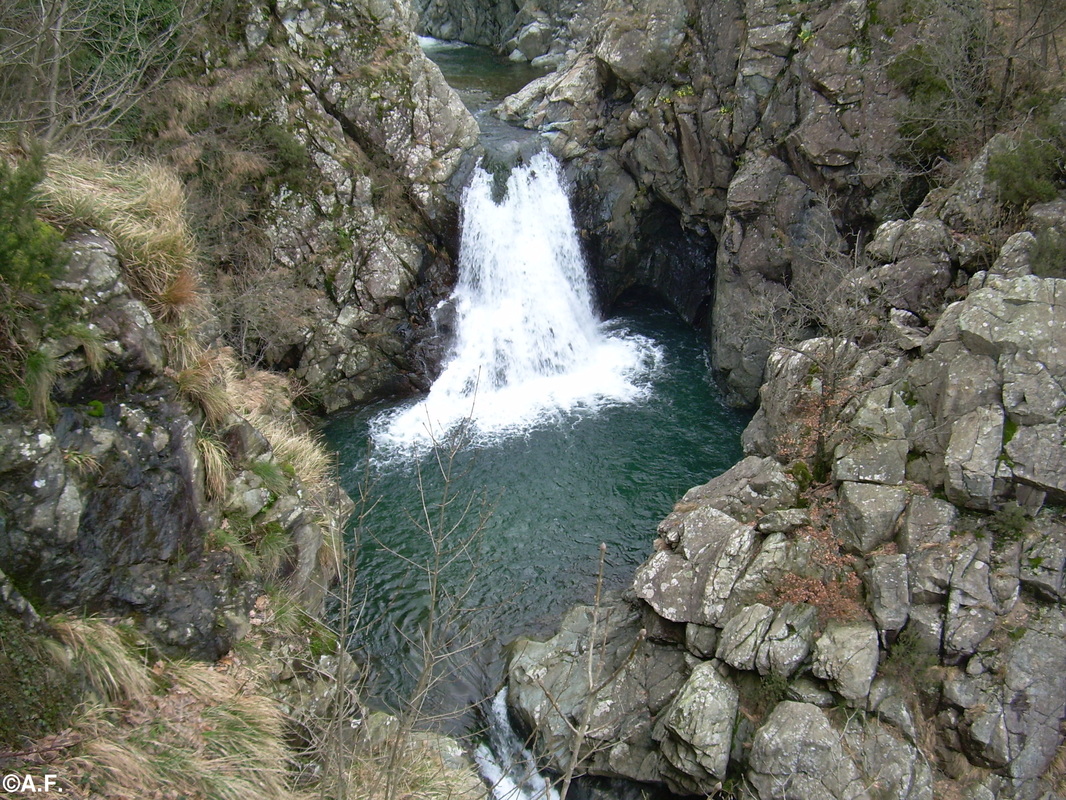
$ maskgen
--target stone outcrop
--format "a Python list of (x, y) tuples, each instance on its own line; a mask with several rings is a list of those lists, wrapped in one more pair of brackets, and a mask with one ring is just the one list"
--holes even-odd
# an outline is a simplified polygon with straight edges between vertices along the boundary
[(282, 3), (249, 12), (239, 59), (268, 65), (269, 85), (278, 97), (271, 110), (277, 124), (291, 134), (308, 156), (302, 191), (280, 190), (271, 198), (262, 223), (273, 261), (292, 274), (309, 297), (303, 326), (279, 335), (264, 352), (265, 363), (294, 369), (327, 411), (424, 386), (436, 365), (425, 344), (432, 336), (429, 312), (454, 279), (452, 239), (457, 221), (458, 186), (477, 153), (478, 124), (410, 33), (413, 22), (407, 3), (351, 1), (340, 3)]
[[(0, 554), (5, 574), (24, 596), (47, 609), (82, 609), (138, 616), (145, 631), (165, 650), (216, 659), (247, 632), (254, 600), (262, 591), (262, 575), (248, 574), (231, 548), (211, 545), (214, 532), (244, 526), (249, 530), (275, 530), (289, 543), (273, 569), (312, 614), (321, 610), (334, 567), (326, 552), (351, 509), (351, 502), (336, 484), (308, 488), (283, 472), (263, 434), (234, 413), (225, 422), (225, 448), (235, 472), (226, 497), (216, 501), (207, 495), (204, 456), (199, 444), (204, 415), (181, 401), (153, 315), (126, 287), (113, 246), (95, 234), (69, 241), (70, 265), (56, 285), (81, 297), (80, 321), (100, 335), (108, 366), (98, 377), (89, 368), (80, 341), (70, 336), (44, 342), (61, 369), (54, 395), (60, 403), (54, 425), (41, 425), (9, 406), (0, 412), (0, 472), (6, 488), (0, 502)], [(255, 464), (272, 463), (280, 479), (268, 485)]]
[[(640, 725), (651, 726), (653, 749), (640, 751), (641, 773), (678, 792), (710, 794), (728, 782), (742, 798), (925, 798), (960, 796), (1035, 800), (1054, 796), (1065, 714), (1062, 598), (1066, 559), (1061, 508), (1064, 443), (1063, 280), (1030, 275), (1029, 233), (1009, 238), (965, 284), (938, 280), (939, 266), (918, 271), (935, 277), (891, 296), (899, 315), (886, 315), (886, 336), (859, 343), (822, 337), (771, 353), (760, 406), (743, 437), (748, 457), (704, 486), (691, 489), (660, 525), (652, 556), (636, 572), (630, 597), (659, 653), (685, 658), (684, 682), (652, 712), (641, 706)], [(959, 270), (968, 232), (951, 226), (978, 213), (955, 197), (984, 197), (972, 174), (938, 201), (934, 216), (883, 225), (870, 245), (871, 257), (892, 275), (907, 258)], [(540, 660), (523, 668), (564, 692), (553, 664)], [(619, 759), (587, 767), (595, 774), (632, 775), (637, 771)], [(543, 756), (558, 770), (570, 768), (575, 750), (561, 745)], [(594, 646), (580, 636), (571, 646), (575, 653)], [(611, 652), (625, 651), (626, 643), (608, 639)], [(891, 320), (907, 320), (903, 337)], [(595, 747), (619, 750), (609, 738)]]

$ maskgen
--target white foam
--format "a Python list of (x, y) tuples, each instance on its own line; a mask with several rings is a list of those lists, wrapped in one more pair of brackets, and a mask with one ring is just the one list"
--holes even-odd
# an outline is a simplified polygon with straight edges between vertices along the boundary
[(540, 152), (526, 165), (513, 169), (507, 181), (506, 195), (498, 205), (493, 199), (493, 176), (478, 168), (464, 194), (459, 279), (452, 298), (456, 311), (457, 340), (439, 378), (420, 402), (377, 419), (371, 425), (371, 435), (379, 451), (405, 452), (425, 450), (463, 426), (474, 441), (485, 441), (518, 434), (571, 412), (642, 400), (647, 394), (647, 380), (662, 354), (649, 340), (634, 335), (605, 333), (594, 312), (581, 249), (557, 164), (549, 155)]
[(482, 776), (491, 788), (495, 800), (559, 800), (559, 791), (552, 786), (550, 781), (538, 772), (533, 756), (511, 728), (506, 706), (507, 688), (502, 688), (493, 699), (488, 721), (489, 744), (479, 744), (475, 751), (474, 758)]

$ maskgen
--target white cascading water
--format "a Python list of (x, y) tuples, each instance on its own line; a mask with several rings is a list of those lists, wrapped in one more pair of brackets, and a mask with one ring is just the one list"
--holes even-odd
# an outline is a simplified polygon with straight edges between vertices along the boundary
[(538, 772), (532, 754), (511, 728), (507, 712), (507, 689), (503, 688), (495, 696), (491, 705), (487, 727), (488, 743), (479, 745), (475, 750), (474, 759), (485, 781), (491, 788), (494, 800), (559, 800), (559, 793), (546, 778)]
[(464, 193), (458, 282), (452, 297), (456, 315), (457, 340), (441, 374), (423, 401), (380, 418), (372, 425), (372, 437), (379, 450), (419, 451), (437, 444), (463, 424), (473, 441), (488, 441), (520, 432), (571, 411), (639, 400), (646, 394), (646, 376), (658, 361), (660, 352), (644, 337), (606, 333), (595, 314), (578, 237), (556, 162), (544, 151), (510, 172), (503, 200), (494, 202), (492, 174), (478, 168)]

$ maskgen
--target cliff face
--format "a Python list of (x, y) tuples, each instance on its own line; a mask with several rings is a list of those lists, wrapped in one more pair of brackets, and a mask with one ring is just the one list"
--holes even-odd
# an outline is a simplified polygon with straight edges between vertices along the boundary
[(302, 340), (296, 370), (330, 410), (410, 386), (411, 376), (425, 381), (427, 365), (418, 363), (415, 329), (426, 325), (433, 292), (444, 292), (452, 269), (443, 233), (458, 213), (448, 185), (465, 153), (476, 145), (477, 124), (413, 39), (408, 9), (403, 4), (279, 4), (272, 15), (248, 23), (249, 56), (269, 59), (276, 69), (275, 79), (293, 99), (279, 109), (281, 125), (293, 130), (310, 155), (316, 176), (314, 197), (277, 196), (271, 209), (269, 226), (275, 258), (319, 292), (320, 300)]
[[(758, 798), (933, 797), (1044, 798), (1063, 790), (1060, 760), (1066, 707), (1060, 667), (1066, 660), (1066, 522), (1062, 517), (1064, 441), (1063, 279), (1034, 275), (1039, 241), (1064, 224), (1062, 201), (1032, 207), (1029, 227), (1006, 241), (989, 270), (977, 272), (942, 309), (944, 266), (957, 262), (976, 221), (995, 211), (984, 154), (953, 188), (930, 198), (911, 219), (884, 223), (867, 249), (873, 274), (896, 288), (881, 316), (864, 316), (870, 334), (880, 327), (883, 339), (814, 338), (771, 352), (759, 410), (743, 436), (748, 457), (712, 482), (689, 491), (659, 527), (653, 555), (638, 571), (625, 602), (570, 612), (559, 634), (545, 643), (519, 641), (508, 668), (512, 705), (534, 736), (539, 751), (554, 767), (659, 782), (683, 794), (729, 789), (733, 796)], [(920, 320), (936, 313), (932, 328)]]
[[(12, 404), (3, 409), (0, 431), (0, 470), (5, 486), (0, 547), (6, 593), (18, 589), (43, 609), (84, 609), (137, 616), (159, 644), (173, 652), (217, 659), (247, 632), (253, 604), (265, 581), (282, 580), (312, 615), (321, 610), (325, 591), (335, 573), (336, 546), (351, 502), (329, 478), (314, 486), (288, 461), (276, 426), (286, 424), (284, 409), (268, 428), (260, 409), (231, 410), (212, 422), (185, 388), (193, 373), (175, 368), (169, 335), (125, 282), (113, 244), (97, 235), (86, 235), (68, 241), (69, 263), (56, 285), (84, 300), (77, 314), (81, 325), (99, 332), (106, 362), (101, 371), (91, 369), (76, 337), (47, 338), (40, 344), (60, 365), (53, 424), (36, 423)], [(235, 382), (224, 390), (249, 394), (252, 384)], [(278, 546), (267, 556), (263, 537), (274, 537)], [(284, 400), (285, 390), (275, 384), (276, 399)]]
[(191, 205), (204, 243), (207, 280), (215, 294), (226, 339), (245, 361), (294, 372), (327, 411), (386, 395), (423, 388), (435, 365), (426, 347), (429, 310), (454, 280), (453, 242), (464, 159), (476, 159), (478, 129), (475, 121), (417, 44), (407, 4), (357, 2), (238, 4), (211, 12), (197, 52), (180, 76), (164, 86), (148, 113), (149, 152), (170, 164), (190, 187)]

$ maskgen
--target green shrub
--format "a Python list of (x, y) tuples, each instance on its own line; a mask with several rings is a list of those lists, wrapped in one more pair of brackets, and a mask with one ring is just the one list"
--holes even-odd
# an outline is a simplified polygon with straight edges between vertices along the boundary
[(62, 237), (57, 230), (38, 218), (35, 197), (36, 186), (44, 177), (43, 158), (39, 153), (12, 166), (4, 159), (0, 159), (0, 278), (11, 291), (36, 293), (46, 291), (59, 270), (58, 248)]
[(1037, 233), (1036, 242), (1031, 253), (1031, 268), (1034, 274), (1046, 278), (1066, 278), (1066, 237), (1054, 229), (1048, 229)]
[(930, 685), (928, 680), (929, 670), (938, 664), (937, 654), (930, 652), (913, 626), (907, 626), (900, 633), (888, 649), (886, 657), (879, 670), (882, 675), (897, 681), (905, 687), (921, 689)]
[(807, 464), (803, 461), (796, 461), (790, 468), (791, 473), (797, 484), (798, 489), (801, 493), (806, 491), (811, 485), (814, 479), (811, 471)]
[(44, 176), (43, 160), (39, 153), (12, 165), (0, 155), (0, 382), (11, 386), (19, 381), (26, 356), (26, 351), (35, 347), (34, 334), (40, 332), (43, 311), (47, 310), (49, 296), (53, 293), (51, 282), (60, 270), (59, 246), (61, 237), (58, 231), (38, 218), (35, 197), (35, 189)]
[(1046, 202), (1054, 198), (1064, 177), (1059, 145), (1052, 137), (1027, 136), (1011, 152), (996, 154), (990, 158), (987, 171), (988, 177), (998, 185), (1000, 200), (1010, 209), (1023, 211), (1035, 203)]

